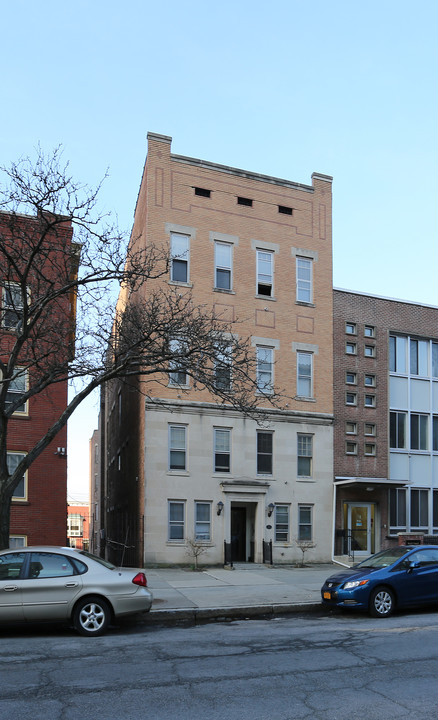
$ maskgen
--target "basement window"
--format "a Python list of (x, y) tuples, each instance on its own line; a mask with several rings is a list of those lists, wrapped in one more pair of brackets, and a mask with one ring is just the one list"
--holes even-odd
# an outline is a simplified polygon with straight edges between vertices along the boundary
[(211, 196), (211, 190), (199, 187), (194, 187), (195, 195), (203, 197), (210, 198)]
[(282, 214), (290, 215), (290, 217), (293, 213), (293, 209), (290, 207), (279, 205), (278, 208), (278, 212)]
[(238, 196), (237, 199), (237, 204), (245, 206), (252, 207), (253, 203), (253, 200), (248, 198)]

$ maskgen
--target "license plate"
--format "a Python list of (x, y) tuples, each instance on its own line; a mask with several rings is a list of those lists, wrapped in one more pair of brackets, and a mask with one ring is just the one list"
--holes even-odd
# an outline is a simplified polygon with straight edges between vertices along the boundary
[(329, 600), (331, 599), (331, 593), (329, 592), (324, 592), (323, 595), (324, 599)]

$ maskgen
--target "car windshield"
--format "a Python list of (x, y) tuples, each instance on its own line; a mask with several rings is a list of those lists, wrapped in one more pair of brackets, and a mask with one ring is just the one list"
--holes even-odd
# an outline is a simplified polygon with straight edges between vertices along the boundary
[(408, 553), (413, 548), (406, 546), (399, 546), (397, 547), (385, 550), (370, 557), (355, 566), (355, 568), (372, 568), (376, 569), (388, 567)]
[(105, 567), (109, 569), (118, 569), (113, 564), (107, 561), (102, 558), (95, 555), (84, 550), (80, 550), (79, 553), (80, 554), (97, 562)]

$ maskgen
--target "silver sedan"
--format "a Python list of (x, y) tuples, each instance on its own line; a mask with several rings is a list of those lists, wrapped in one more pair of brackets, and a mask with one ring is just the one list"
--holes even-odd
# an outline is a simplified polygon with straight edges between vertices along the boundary
[(148, 590), (146, 577), (143, 569), (118, 568), (104, 560), (84, 551), (61, 547), (40, 546), (0, 551), (0, 622), (70, 621), (81, 635), (98, 636), (104, 633), (112, 620), (117, 617), (149, 611), (152, 604), (152, 593)]

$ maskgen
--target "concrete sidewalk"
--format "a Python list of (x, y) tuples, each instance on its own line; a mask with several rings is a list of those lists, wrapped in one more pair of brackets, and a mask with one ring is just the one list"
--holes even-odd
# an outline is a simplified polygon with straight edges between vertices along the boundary
[(146, 568), (148, 586), (154, 597), (152, 609), (145, 617), (145, 623), (167, 623), (188, 621), (193, 622), (217, 618), (239, 618), (272, 615), (303, 611), (312, 611), (321, 607), (320, 590), (326, 578), (340, 568), (340, 565), (330, 564), (313, 565), (302, 568), (287, 566), (272, 567), (266, 565), (244, 564), (236, 564), (233, 569), (217, 567), (196, 571), (179, 568)]

